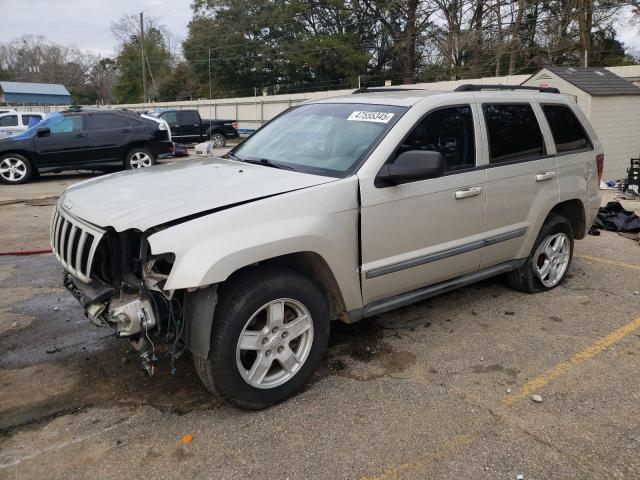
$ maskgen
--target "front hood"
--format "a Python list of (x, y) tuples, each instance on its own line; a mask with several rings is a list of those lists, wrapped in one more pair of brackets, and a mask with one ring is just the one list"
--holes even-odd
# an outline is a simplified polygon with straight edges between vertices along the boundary
[(100, 227), (113, 227), (117, 232), (133, 228), (144, 231), (151, 227), (208, 211), (333, 181), (335, 178), (295, 172), (218, 158), (203, 160), (186, 161), (133, 171), (121, 172), (84, 181), (67, 188), (60, 203), (70, 214)]

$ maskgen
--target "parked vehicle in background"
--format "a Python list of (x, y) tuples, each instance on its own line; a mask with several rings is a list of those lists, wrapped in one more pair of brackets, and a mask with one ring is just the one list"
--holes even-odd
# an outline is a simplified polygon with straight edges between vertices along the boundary
[(41, 112), (8, 112), (6, 113), (0, 113), (0, 137), (10, 136), (24, 131), (40, 122), (45, 116), (45, 114)]
[(202, 119), (197, 109), (191, 110), (162, 110), (151, 114), (166, 121), (170, 128), (174, 140), (183, 143), (199, 143), (207, 140), (211, 140), (215, 148), (224, 147), (227, 139), (234, 139), (239, 137), (236, 120)]
[(17, 110), (8, 108), (0, 107), (0, 114), (12, 112), (14, 112)]
[[(483, 91), (486, 86), (468, 86), (456, 92), (380, 91), (306, 102), (278, 116), (222, 158), (160, 166), (151, 171), (120, 174), (68, 187), (55, 209), (50, 237), (55, 253), (67, 272), (64, 284), (80, 301), (93, 324), (112, 327), (143, 353), (143, 367), (152, 372), (155, 345), (164, 341), (174, 359), (190, 349), (198, 373), (205, 386), (229, 404), (248, 409), (264, 408), (292, 396), (306, 384), (323, 359), (332, 319), (352, 323), (502, 273), (511, 287), (529, 294), (553, 289), (565, 279), (572, 260), (575, 239), (584, 238), (600, 207), (599, 185), (604, 159), (600, 141), (577, 104), (562, 94), (510, 87), (508, 91)], [(75, 246), (77, 237), (92, 239), (87, 245)]]
[(173, 152), (173, 144), (169, 139), (169, 131), (161, 126), (157, 119), (146, 119), (133, 112), (121, 110), (75, 109), (49, 115), (38, 124), (25, 131), (4, 139), (0, 139), (0, 182), (7, 184), (16, 184), (25, 183), (42, 172), (84, 169), (99, 170), (109, 170), (121, 168), (135, 169), (152, 166), (158, 158), (164, 158)]

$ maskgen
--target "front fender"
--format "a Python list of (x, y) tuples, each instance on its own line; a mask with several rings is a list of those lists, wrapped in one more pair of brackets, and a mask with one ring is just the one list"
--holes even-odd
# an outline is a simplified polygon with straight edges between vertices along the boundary
[(222, 282), (237, 270), (252, 264), (291, 253), (312, 252), (321, 256), (332, 271), (344, 298), (348, 310), (362, 306), (358, 273), (358, 238), (357, 179), (352, 177), (321, 185), (283, 194), (230, 208), (171, 227), (151, 235), (148, 240), (153, 254), (175, 253), (175, 262), (165, 286), (167, 290), (194, 288)]

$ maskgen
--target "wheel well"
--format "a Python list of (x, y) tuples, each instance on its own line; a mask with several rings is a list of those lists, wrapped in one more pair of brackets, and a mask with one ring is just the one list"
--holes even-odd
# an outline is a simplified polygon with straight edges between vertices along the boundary
[(335, 319), (342, 318), (346, 313), (346, 307), (337, 282), (330, 268), (324, 259), (318, 254), (314, 252), (298, 252), (273, 258), (242, 268), (231, 275), (224, 283), (228, 282), (238, 275), (249, 273), (251, 269), (261, 268), (264, 266), (278, 266), (283, 268), (287, 268), (307, 277), (317, 285), (323, 292), (329, 303), (330, 318)]
[(127, 158), (127, 157), (132, 150), (136, 148), (142, 148), (149, 149), (147, 142), (143, 141), (137, 141), (126, 145), (124, 148), (123, 157), (123, 162), (126, 162)]
[(573, 199), (557, 204), (551, 211), (551, 213), (556, 213), (566, 218), (570, 223), (573, 229), (575, 239), (581, 239), (585, 237), (586, 233), (586, 223), (585, 210), (582, 201), (577, 199)]
[(14, 154), (18, 154), (26, 158), (31, 164), (34, 169), (35, 167), (34, 163), (33, 165), (33, 160), (29, 152), (18, 150), (11, 150), (9, 151), (5, 151), (1, 153), (0, 152), (0, 157), (4, 157), (5, 155)]

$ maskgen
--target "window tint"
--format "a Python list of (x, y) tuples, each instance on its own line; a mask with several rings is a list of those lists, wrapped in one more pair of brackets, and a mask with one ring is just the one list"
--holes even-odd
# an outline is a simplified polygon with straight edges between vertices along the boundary
[(439, 151), (445, 159), (446, 171), (451, 171), (475, 167), (475, 145), (472, 112), (468, 105), (448, 108), (440, 109), (429, 114), (419, 123), (405, 140), (398, 150), (398, 154), (412, 150)]
[(22, 117), (22, 121), (24, 126), (32, 127), (38, 123), (42, 120), (42, 116), (40, 115), (23, 115)]
[(177, 117), (176, 112), (166, 112), (162, 114), (161, 113), (161, 118), (165, 120), (168, 124), (172, 125), (178, 123), (177, 121)]
[(97, 130), (107, 129), (122, 128), (129, 126), (127, 119), (121, 116), (112, 114), (92, 114), (90, 124), (90, 129)]
[(10, 115), (8, 116), (0, 117), (0, 127), (7, 127), (18, 126), (18, 119), (17, 115)]
[(557, 151), (559, 153), (575, 150), (592, 149), (592, 145), (583, 127), (570, 108), (560, 105), (543, 105), (542, 108), (552, 133)]
[(51, 122), (47, 125), (51, 132), (51, 134), (57, 134), (78, 132), (83, 129), (83, 121), (81, 116), (76, 115), (72, 116), (62, 116), (53, 118)]
[(198, 114), (194, 111), (178, 111), (177, 114), (178, 123), (185, 124), (198, 124), (200, 121)]
[(484, 104), (483, 110), (489, 137), (490, 163), (497, 163), (543, 156), (544, 152), (543, 136), (532, 108), (530, 104)]

